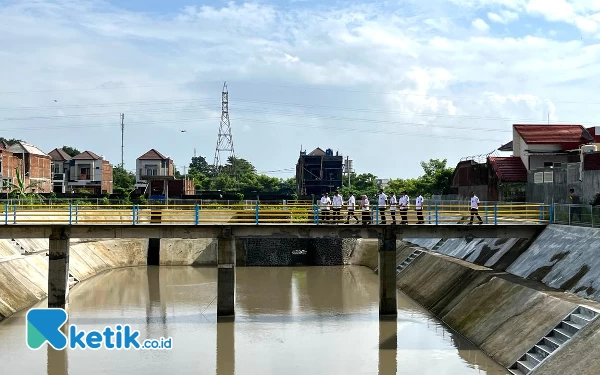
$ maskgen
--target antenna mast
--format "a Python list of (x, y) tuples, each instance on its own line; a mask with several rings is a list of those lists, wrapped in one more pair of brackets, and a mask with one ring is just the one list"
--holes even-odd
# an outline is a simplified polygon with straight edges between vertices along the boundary
[(121, 168), (124, 168), (124, 113), (120, 113), (121, 123), (121, 164)]
[(228, 107), (228, 91), (226, 82), (224, 82), (222, 93), (222, 112), (215, 154), (214, 165), (215, 173), (220, 171), (221, 158), (220, 151), (229, 151), (231, 157), (235, 157), (229, 114)]

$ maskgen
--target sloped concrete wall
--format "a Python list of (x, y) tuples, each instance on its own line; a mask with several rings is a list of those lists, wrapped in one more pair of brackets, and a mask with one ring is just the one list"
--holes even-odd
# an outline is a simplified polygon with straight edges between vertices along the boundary
[(569, 292), (579, 296), (600, 302), (600, 229), (558, 225), (550, 225), (540, 234), (526, 251), (507, 268), (507, 272), (525, 278), (538, 281), (548, 286)]
[[(441, 254), (427, 252), (425, 248), (419, 248), (426, 251), (398, 274), (397, 283), (399, 289), (435, 315), (453, 329), (474, 343), (487, 354), (503, 366), (508, 367), (516, 361), (580, 304), (596, 309), (600, 309), (600, 304), (587, 301), (555, 291), (539, 283), (524, 280), (516, 276)], [(377, 240), (359, 240), (348, 263), (362, 265), (375, 269), (378, 255)], [(397, 262), (401, 264), (417, 247), (412, 244), (400, 242), (397, 251)], [(600, 367), (600, 361), (595, 354), (595, 349), (591, 347), (581, 354)], [(578, 371), (544, 372), (577, 375)], [(600, 334), (594, 339), (600, 342)], [(569, 350), (566, 346), (563, 353)]]

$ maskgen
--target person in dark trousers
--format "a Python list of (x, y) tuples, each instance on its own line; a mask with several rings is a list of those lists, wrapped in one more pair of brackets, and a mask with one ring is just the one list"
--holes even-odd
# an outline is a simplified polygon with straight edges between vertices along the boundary
[(600, 206), (600, 192), (597, 192), (595, 196), (591, 203), (592, 206)]
[(390, 213), (392, 220), (392, 224), (395, 225), (396, 225), (396, 214), (397, 204), (398, 202), (394, 192), (391, 192), (390, 195), (389, 204), (390, 202)]
[(415, 208), (417, 215), (417, 224), (424, 224), (423, 211), (423, 203), (424, 199), (423, 199), (422, 195), (419, 194), (415, 201)]
[(570, 207), (570, 220), (574, 222), (574, 217), (577, 216), (580, 222), (581, 220), (581, 207), (579, 206), (581, 203), (580, 198), (575, 192), (573, 188), (572, 187), (569, 191), (569, 200), (570, 204), (575, 205), (575, 207)]
[(349, 224), (350, 218), (351, 217), (355, 218), (357, 225), (359, 222), (359, 220), (355, 213), (355, 210), (356, 200), (352, 192), (350, 192), (350, 196), (347, 202), (348, 210), (346, 219), (345, 224)]
[(382, 218), (381, 223), (385, 225), (386, 223), (386, 217), (385, 212), (387, 205), (388, 198), (386, 194), (385, 195), (382, 189), (379, 190), (378, 199), (378, 208)]
[(479, 224), (482, 224), (483, 222), (478, 212), (478, 206), (480, 202), (478, 197), (476, 196), (474, 192), (472, 192), (472, 196), (470, 200), (470, 220), (468, 224), (472, 225), (474, 216), (477, 216), (478, 220), (479, 220)]
[(330, 212), (331, 200), (329, 197), (327, 192), (325, 192), (322, 197), (320, 201), (321, 211), (321, 220), (319, 220), (323, 223), (328, 223), (330, 218)]
[(363, 225), (367, 225), (371, 223), (371, 217), (370, 212), (369, 201), (367, 195), (363, 195), (362, 198), (360, 205), (361, 205), (362, 215), (362, 223)]
[(408, 196), (406, 191), (402, 191), (401, 196), (399, 200), (399, 208), (401, 217), (401, 221), (400, 224), (403, 225), (407, 225), (408, 223), (408, 211), (410, 200), (409, 196)]
[(342, 196), (338, 193), (340, 192), (336, 190), (332, 199), (333, 219), (333, 223), (337, 223), (341, 222), (342, 218), (341, 211), (343, 203), (343, 201)]

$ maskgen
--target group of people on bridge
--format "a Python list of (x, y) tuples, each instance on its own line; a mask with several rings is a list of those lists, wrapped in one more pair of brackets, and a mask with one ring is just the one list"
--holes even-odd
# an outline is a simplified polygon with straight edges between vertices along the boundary
[[(361, 222), (367, 225), (373, 222), (370, 203), (367, 195), (362, 195), (361, 199), (358, 205), (361, 212), (361, 220), (357, 217), (356, 209), (357, 203), (353, 193), (351, 191), (346, 202), (337, 190), (330, 198), (328, 192), (323, 193), (320, 203), (320, 222), (329, 223), (341, 223), (343, 219), (342, 212), (344, 205), (347, 209), (345, 224), (349, 224), (351, 218), (355, 219), (357, 224)], [(408, 212), (410, 205), (410, 199), (405, 190), (401, 192), (399, 198), (391, 191), (389, 198), (380, 188), (377, 198), (377, 209), (381, 219), (380, 224), (387, 224), (386, 210), (389, 208), (392, 224), (396, 224), (396, 211), (400, 211), (400, 215), (401, 219), (400, 224), (408, 224)], [(424, 224), (423, 211), (423, 205), (424, 199), (420, 194), (415, 200), (415, 209), (417, 216), (417, 224)]]

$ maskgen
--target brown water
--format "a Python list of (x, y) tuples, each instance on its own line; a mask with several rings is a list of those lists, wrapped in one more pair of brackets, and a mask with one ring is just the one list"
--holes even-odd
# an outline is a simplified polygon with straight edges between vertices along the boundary
[[(69, 324), (75, 324), (81, 329), (87, 330), (127, 324), (140, 331), (143, 338), (173, 337), (173, 349), (168, 351), (136, 350), (47, 350), (45, 346), (35, 352), (27, 348), (25, 340), (25, 312), (17, 314), (0, 324), (0, 374), (65, 375), (125, 374), (130, 375), (170, 374), (268, 375), (407, 374), (426, 375), (509, 374), (506, 370), (494, 362), (470, 343), (448, 330), (411, 300), (399, 293), (399, 314), (396, 321), (378, 321), (378, 276), (365, 267), (347, 266), (341, 267), (255, 268), (237, 268), (237, 316), (235, 322), (216, 322), (216, 268), (146, 267), (119, 269), (104, 273), (80, 284), (71, 291)], [(46, 307), (44, 301), (36, 307)]]

